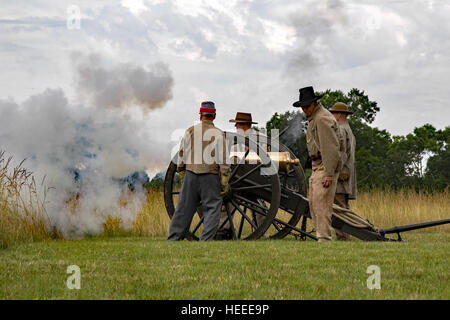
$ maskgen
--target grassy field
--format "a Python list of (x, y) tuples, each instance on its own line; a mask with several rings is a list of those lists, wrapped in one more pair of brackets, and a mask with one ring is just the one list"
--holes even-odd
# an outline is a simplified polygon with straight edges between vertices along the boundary
[[(163, 239), (140, 237), (102, 237), (80, 240), (51, 240), (32, 243), (24, 243), (0, 251), (0, 299), (7, 299), (450, 299), (450, 274), (449, 269), (450, 233), (413, 233), (405, 235), (406, 241), (402, 243), (368, 243), (355, 240), (347, 243), (328, 243), (320, 244), (312, 241), (284, 240), (272, 241), (268, 240), (200, 243), (184, 241), (170, 244)], [(69, 290), (65, 283), (69, 276), (66, 272), (69, 265), (79, 265), (81, 272), (81, 290)], [(370, 265), (379, 265), (381, 273), (381, 290), (368, 290), (366, 283), (369, 276), (366, 271)]]
[[(7, 171), (8, 163), (0, 154), (0, 299), (450, 299), (449, 275), (450, 225), (405, 233), (403, 243), (368, 243), (357, 240), (321, 244), (311, 241), (302, 242), (291, 237), (274, 241), (267, 240), (199, 243), (186, 241), (174, 243), (165, 242), (170, 222), (165, 209), (162, 192), (149, 191), (146, 205), (138, 214), (130, 231), (121, 230), (120, 219), (114, 218), (105, 221), (103, 235), (74, 240), (64, 240), (58, 232), (48, 232), (45, 223), (45, 209), (36, 194), (36, 185), (30, 174), (20, 167)], [(379, 228), (449, 218), (450, 192), (431, 194), (419, 193), (409, 190), (398, 192), (373, 191), (360, 193), (357, 201), (351, 203), (353, 210), (371, 221)], [(78, 265), (81, 271), (81, 290), (69, 290), (66, 285), (67, 269), (71, 265)], [(370, 265), (377, 265), (381, 271), (381, 290), (368, 290), (366, 283), (369, 276), (366, 271)]]

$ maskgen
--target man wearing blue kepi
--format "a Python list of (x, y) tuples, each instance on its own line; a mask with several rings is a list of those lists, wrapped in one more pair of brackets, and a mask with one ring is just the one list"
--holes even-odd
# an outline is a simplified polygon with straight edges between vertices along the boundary
[(201, 201), (204, 227), (200, 237), (201, 241), (213, 240), (218, 227), (222, 202), (221, 192), (226, 193), (228, 189), (230, 166), (227, 162), (227, 153), (226, 140), (223, 132), (214, 126), (213, 121), (216, 116), (215, 104), (209, 100), (201, 103), (200, 114), (200, 123), (189, 128), (186, 132), (181, 142), (178, 157), (177, 171), (179, 172), (182, 182), (182, 186), (178, 203), (170, 224), (168, 241), (183, 240), (188, 232), (193, 216)]

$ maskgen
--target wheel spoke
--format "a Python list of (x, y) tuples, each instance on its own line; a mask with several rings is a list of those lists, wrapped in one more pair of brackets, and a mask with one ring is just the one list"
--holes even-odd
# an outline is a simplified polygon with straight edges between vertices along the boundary
[(252, 210), (252, 218), (256, 226), (259, 227), (255, 212), (255, 211)]
[(230, 209), (228, 203), (224, 205), (227, 211), (228, 219), (230, 223), (231, 233), (232, 231), (232, 236), (233, 240), (236, 239), (236, 234), (233, 221), (233, 217), (230, 211)]
[(276, 224), (277, 223), (273, 221), (272, 224), (277, 230), (278, 231), (280, 232), (281, 230), (281, 228)]
[[(239, 227), (238, 236), (239, 240), (241, 237), (243, 228), (244, 222), (245, 221), (244, 216), (241, 216), (241, 219)], [(248, 209), (246, 208), (245, 207), (244, 212)]]
[(243, 175), (236, 180), (237, 181), (233, 181), (229, 184), (231, 185), (235, 184), (241, 181), (257, 170), (263, 166), (263, 164), (260, 164), (258, 165), (254, 168), (253, 168)]
[(283, 171), (279, 173), (282, 175), (290, 177), (292, 177), (296, 176), (291, 174), (295, 174), (295, 169), (291, 169), (287, 172), (283, 172)]
[[(229, 220), (228, 216), (228, 214), (226, 218), (219, 227), (218, 229), (222, 229)], [(236, 210), (236, 208), (234, 208), (231, 213), (231, 216), (233, 216)]]
[(268, 208), (264, 207), (261, 205), (250, 200), (244, 198), (238, 195), (235, 195), (236, 199), (240, 200), (240, 204), (245, 205), (245, 201), (246, 202), (261, 209), (263, 212), (267, 212), (264, 214), (267, 215)]
[(233, 191), (238, 191), (249, 190), (256, 189), (267, 188), (273, 186), (270, 184), (266, 184), (262, 185), (257, 185), (242, 187), (237, 188), (233, 188)]
[(202, 216), (200, 220), (198, 223), (191, 233), (194, 235), (195, 233), (199, 228), (203, 222), (204, 218)]
[(235, 206), (240, 213), (248, 222), (254, 229), (257, 229), (257, 227), (246, 214), (246, 213), (242, 211), (242, 210), (236, 202), (232, 199), (231, 198), (231, 203)]
[(236, 170), (240, 167), (238, 166), (245, 163), (245, 160), (249, 153), (250, 152), (250, 148), (249, 147), (245, 153), (244, 157), (238, 162), (233, 170), (230, 175), (230, 181), (234, 175), (238, 171)]

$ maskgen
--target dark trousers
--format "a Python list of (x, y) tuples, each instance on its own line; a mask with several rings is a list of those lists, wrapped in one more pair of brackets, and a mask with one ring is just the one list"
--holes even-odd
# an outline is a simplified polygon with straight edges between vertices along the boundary
[(200, 241), (205, 241), (212, 240), (217, 230), (220, 216), (220, 211), (222, 203), (222, 198), (220, 194), (221, 189), (219, 175), (215, 174), (196, 174), (190, 171), (186, 171), (177, 206), (170, 224), (168, 240), (172, 241), (177, 240), (182, 240), (188, 231), (194, 215), (201, 200), (203, 217), (203, 231), (200, 237)]

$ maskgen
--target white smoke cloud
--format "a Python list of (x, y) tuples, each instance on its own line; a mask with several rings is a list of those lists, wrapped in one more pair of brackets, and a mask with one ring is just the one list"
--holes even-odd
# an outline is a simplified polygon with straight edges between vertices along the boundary
[[(91, 99), (89, 107), (70, 103), (62, 89), (48, 89), (41, 93), (30, 97), (22, 103), (0, 99), (0, 148), (13, 156), (16, 162), (26, 158), (25, 167), (32, 170), (39, 181), (45, 177), (45, 185), (51, 188), (46, 197), (48, 214), (52, 225), (68, 237), (81, 236), (87, 233), (97, 234), (103, 231), (103, 224), (107, 216), (120, 217), (124, 228), (129, 229), (145, 199), (143, 191), (138, 188), (127, 206), (120, 206), (120, 199), (128, 192), (127, 183), (122, 180), (133, 173), (146, 171), (153, 161), (161, 161), (161, 151), (164, 147), (153, 142), (146, 125), (143, 121), (126, 115), (122, 107), (136, 104), (148, 110), (152, 108), (161, 107), (171, 97), (173, 80), (168, 67), (162, 64), (155, 64), (153, 68), (148, 70), (129, 64), (125, 64), (109, 69), (92, 65), (95, 61), (101, 65), (101, 57), (81, 57), (82, 67), (78, 66), (80, 88)], [(77, 209), (71, 211), (67, 203), (68, 199), (73, 199), (79, 195)]]
[(337, 34), (340, 27), (347, 26), (349, 18), (347, 13), (344, 8), (344, 3), (339, 0), (322, 0), (312, 2), (307, 10), (300, 10), (291, 16), (291, 23), (296, 30), (299, 43), (296, 49), (292, 52), (288, 65), (288, 69), (294, 72), (305, 72), (317, 71), (324, 62), (321, 52), (328, 49), (330, 40)]
[(123, 63), (111, 69), (106, 69), (100, 56), (93, 54), (86, 56), (74, 53), (72, 58), (77, 67), (78, 85), (79, 93), (85, 97), (92, 104), (100, 108), (122, 108), (136, 104), (140, 106), (145, 107), (149, 110), (160, 107), (172, 97), (171, 89), (173, 85), (173, 81), (168, 66), (161, 62), (156, 63), (150, 66), (146, 69), (129, 63)]
[(284, 133), (282, 137), (282, 141), (288, 145), (292, 145), (293, 144), (297, 141), (299, 137), (305, 130), (304, 123), (306, 119), (304, 113), (300, 112), (302, 111), (298, 111), (293, 113), (292, 113), (289, 119), (288, 119), (286, 132)]

